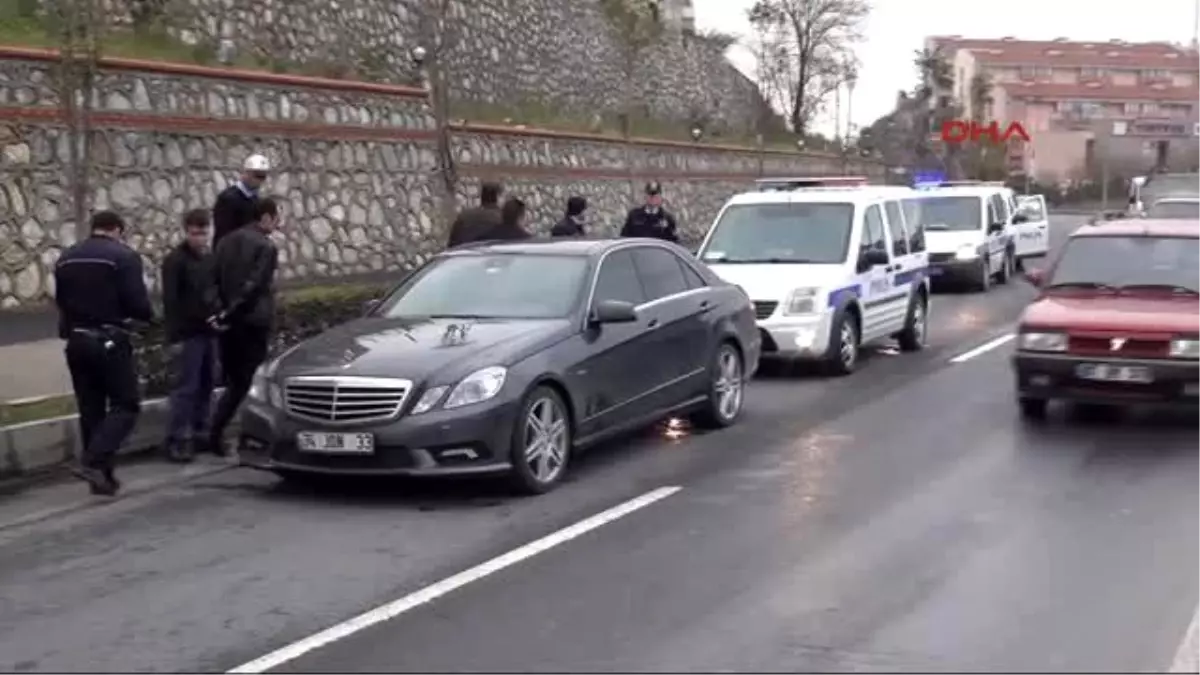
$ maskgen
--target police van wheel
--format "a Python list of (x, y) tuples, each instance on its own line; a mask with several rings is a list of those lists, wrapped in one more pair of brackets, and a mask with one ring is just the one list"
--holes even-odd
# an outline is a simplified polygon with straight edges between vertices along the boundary
[(1006, 252), (1001, 269), (997, 277), (997, 284), (1007, 284), (1015, 274), (1015, 264), (1013, 256), (1010, 252)]
[(922, 350), (926, 346), (928, 322), (927, 307), (927, 302), (923, 295), (916, 295), (912, 304), (904, 329), (897, 336), (899, 347), (903, 352), (914, 352)]
[(838, 376), (845, 376), (855, 371), (857, 365), (860, 345), (860, 333), (858, 323), (854, 315), (843, 311), (835, 323), (835, 329), (831, 334), (830, 344), (826, 355), (825, 362), (826, 371), (831, 375)]
[(980, 262), (979, 269), (976, 274), (977, 278), (975, 282), (975, 287), (977, 291), (986, 293), (990, 290), (992, 279), (992, 275), (989, 258), (983, 257)]

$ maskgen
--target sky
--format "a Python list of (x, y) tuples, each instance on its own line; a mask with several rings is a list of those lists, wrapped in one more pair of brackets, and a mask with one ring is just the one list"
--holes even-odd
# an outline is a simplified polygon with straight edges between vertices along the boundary
[[(870, 0), (873, 9), (863, 28), (864, 40), (854, 48), (861, 63), (860, 78), (853, 97), (853, 124), (863, 126), (892, 110), (898, 89), (912, 89), (916, 79), (912, 53), (923, 47), (925, 37), (932, 35), (960, 35), (966, 38), (997, 38), (1012, 36), (1019, 39), (1046, 40), (1061, 37), (1080, 41), (1121, 39), (1132, 42), (1165, 41), (1187, 43), (1194, 37), (1198, 0), (1127, 0), (1105, 3), (1094, 0), (1004, 0), (1000, 2), (970, 2), (966, 0)], [(750, 35), (746, 12), (754, 0), (693, 0), (698, 30), (712, 29), (744, 36)], [(746, 74), (754, 78), (754, 59), (745, 47), (732, 46), (728, 57)], [(814, 130), (829, 135), (834, 131), (833, 104), (816, 122)], [(847, 111), (843, 96), (842, 126), (845, 130)]]

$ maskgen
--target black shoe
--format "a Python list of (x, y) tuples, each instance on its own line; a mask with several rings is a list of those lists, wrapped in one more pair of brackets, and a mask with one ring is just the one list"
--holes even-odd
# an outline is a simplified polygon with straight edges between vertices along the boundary
[(226, 458), (230, 456), (229, 450), (223, 438), (216, 436), (209, 438), (207, 445), (207, 451), (213, 455), (220, 458)]
[(121, 489), (122, 485), (118, 478), (116, 477), (114, 469), (110, 468), (103, 471), (104, 478), (111, 484), (114, 493)]
[(114, 477), (110, 478), (104, 471), (92, 468), (79, 466), (71, 467), (71, 473), (89, 484), (90, 490), (93, 495), (107, 496), (111, 496), (115, 495), (119, 488), (119, 484)]
[(178, 463), (187, 463), (193, 461), (193, 447), (191, 441), (177, 441), (171, 442), (168, 446), (168, 459), (173, 462)]

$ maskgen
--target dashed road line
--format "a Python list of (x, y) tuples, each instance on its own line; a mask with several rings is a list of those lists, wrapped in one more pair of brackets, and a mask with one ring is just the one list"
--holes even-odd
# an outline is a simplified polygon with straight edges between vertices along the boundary
[(950, 359), (950, 363), (955, 364), (959, 364), (967, 361), (986, 353), (1011, 341), (1016, 337), (1016, 333), (1010, 333), (998, 337)]

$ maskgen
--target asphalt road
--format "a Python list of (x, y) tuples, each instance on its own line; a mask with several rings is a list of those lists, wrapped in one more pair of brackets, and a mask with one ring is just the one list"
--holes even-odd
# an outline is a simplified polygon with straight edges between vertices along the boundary
[[(802, 374), (769, 373), (750, 386), (744, 423), (723, 432), (677, 437), (660, 428), (581, 457), (569, 483), (541, 498), (514, 498), (487, 482), (401, 482), (308, 493), (284, 489), (269, 476), (235, 470), (0, 532), (0, 671), (210, 671), (234, 668), (515, 549), (530, 557), (493, 572), (475, 570), (464, 585), (428, 602), (356, 632), (279, 664), (281, 672), (436, 671), (1158, 670), (1170, 662), (1197, 605), (1199, 560), (1196, 418), (1062, 419), (1040, 430), (1019, 424), (1012, 404), (1006, 345), (957, 364), (950, 358), (1005, 333), (1033, 291), (1018, 282), (987, 294), (938, 294), (931, 315), (931, 348), (920, 355), (876, 354), (853, 377), (830, 381)], [(657, 501), (572, 538), (562, 529), (662, 487), (680, 488)], [(544, 551), (522, 547), (549, 534), (559, 544)], [(1063, 219), (1054, 225), (1056, 241), (1080, 221)]]

